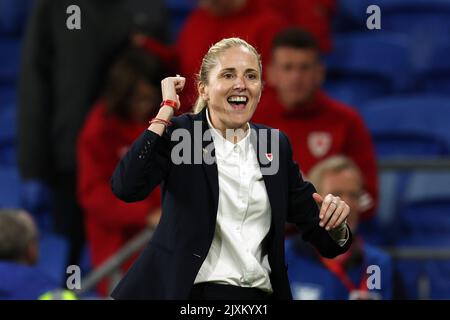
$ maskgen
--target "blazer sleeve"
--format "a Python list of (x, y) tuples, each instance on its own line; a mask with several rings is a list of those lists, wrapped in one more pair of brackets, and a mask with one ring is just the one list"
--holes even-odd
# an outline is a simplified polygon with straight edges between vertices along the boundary
[(142, 200), (146, 198), (152, 190), (162, 182), (168, 174), (170, 167), (170, 137), (166, 130), (162, 136), (161, 136), (149, 130), (145, 130), (135, 141), (127, 153), (123, 157), (118, 164), (111, 179), (111, 184), (112, 192), (120, 199), (126, 202), (134, 202)]
[(351, 244), (352, 240), (352, 235), (348, 227), (349, 237), (346, 243), (342, 246), (332, 239), (328, 232), (323, 228), (319, 226), (319, 209), (311, 194), (317, 191), (311, 183), (303, 180), (298, 165), (293, 159), (291, 146), (287, 137), (283, 134), (287, 151), (287, 158), (289, 198), (289, 203), (287, 221), (296, 224), (300, 231), (304, 240), (312, 244), (319, 252), (323, 257), (332, 258), (347, 251)]
[[(88, 125), (83, 128), (79, 137), (77, 145), (77, 162), (78, 166), (77, 175), (77, 192), (79, 202), (84, 210), (84, 214), (89, 217), (94, 219), (97, 223), (110, 230), (124, 230), (130, 228), (142, 228), (146, 226), (149, 213), (160, 206), (160, 196), (157, 188), (143, 201), (132, 203), (126, 203), (117, 198), (111, 191), (110, 182), (112, 171), (111, 164), (115, 163), (115, 160), (110, 160), (116, 151), (115, 147), (111, 147), (105, 140), (104, 135), (98, 132), (98, 122), (93, 123), (91, 116), (88, 120)], [(90, 124), (96, 124), (97, 126), (93, 126)]]

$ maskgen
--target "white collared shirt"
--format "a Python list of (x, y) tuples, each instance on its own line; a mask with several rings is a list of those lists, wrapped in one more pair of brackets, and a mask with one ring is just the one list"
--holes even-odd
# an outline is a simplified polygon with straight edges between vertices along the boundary
[(214, 145), (218, 171), (219, 189), (217, 220), (214, 236), (209, 252), (198, 273), (194, 283), (209, 282), (247, 287), (255, 287), (270, 293), (273, 292), (269, 276), (271, 271), (268, 259), (268, 254), (264, 251), (263, 241), (270, 229), (271, 223), (271, 208), (255, 150), (250, 142), (250, 127), (248, 127), (247, 134), (242, 140), (235, 144), (225, 139), (211, 124), (208, 113), (206, 112), (208, 124), (211, 130)]

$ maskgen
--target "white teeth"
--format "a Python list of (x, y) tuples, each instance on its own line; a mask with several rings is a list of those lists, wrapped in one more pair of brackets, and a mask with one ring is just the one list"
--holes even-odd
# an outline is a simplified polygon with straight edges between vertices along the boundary
[(231, 102), (247, 102), (247, 97), (243, 96), (232, 96), (228, 98), (228, 101)]

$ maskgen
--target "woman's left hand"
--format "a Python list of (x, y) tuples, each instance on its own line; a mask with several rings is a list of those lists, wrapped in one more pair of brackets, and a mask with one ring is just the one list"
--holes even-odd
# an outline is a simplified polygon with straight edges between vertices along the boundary
[(320, 210), (319, 216), (320, 220), (319, 225), (324, 228), (328, 231), (341, 226), (341, 224), (345, 223), (348, 216), (350, 212), (350, 207), (339, 197), (329, 194), (323, 198), (318, 193), (314, 193), (313, 197), (315, 201), (318, 205)]

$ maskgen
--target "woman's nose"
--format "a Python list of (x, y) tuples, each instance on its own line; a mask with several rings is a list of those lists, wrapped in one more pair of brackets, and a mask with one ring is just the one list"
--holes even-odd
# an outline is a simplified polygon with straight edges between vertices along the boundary
[(237, 89), (245, 89), (245, 81), (243, 77), (239, 76), (238, 75), (235, 79), (234, 87), (232, 88)]

